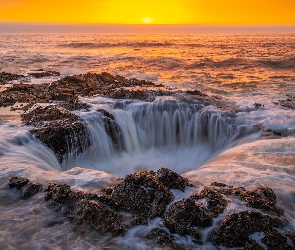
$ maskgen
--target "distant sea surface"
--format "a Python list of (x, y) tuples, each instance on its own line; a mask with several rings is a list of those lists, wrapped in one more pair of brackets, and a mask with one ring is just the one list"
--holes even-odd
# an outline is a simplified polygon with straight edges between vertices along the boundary
[[(27, 136), (29, 128), (21, 125), (18, 115), (7, 116), (5, 109), (0, 109), (0, 208), (1, 219), (0, 249), (94, 249), (101, 249), (102, 246), (115, 248), (119, 246), (123, 249), (153, 249), (140, 235), (146, 228), (138, 228), (123, 237), (112, 239), (94, 232), (88, 233), (88, 228), (72, 224), (63, 218), (58, 218), (56, 213), (44, 206), (42, 195), (36, 196), (31, 202), (19, 204), (15, 207), (11, 204), (3, 201), (2, 196), (13, 201), (6, 184), (10, 175), (22, 175), (30, 179), (42, 182), (56, 181), (69, 184), (74, 188), (86, 191), (111, 185), (114, 179), (139, 170), (156, 170), (162, 167), (167, 167), (187, 176), (198, 188), (216, 181), (236, 186), (243, 186), (250, 189), (262, 185), (272, 188), (278, 196), (278, 201), (290, 223), (286, 226), (290, 230), (295, 230), (295, 107), (280, 105), (282, 100), (292, 104), (295, 100), (295, 35), (238, 35), (222, 36), (171, 34), (162, 35), (108, 34), (0, 34), (0, 71), (25, 75), (23, 82), (30, 84), (56, 81), (61, 77), (89, 72), (99, 73), (104, 72), (160, 83), (172, 90), (183, 89), (198, 90), (234, 104), (235, 109), (211, 106), (197, 112), (193, 119), (178, 101), (178, 108), (169, 111), (164, 104), (166, 100), (158, 100), (154, 103), (139, 102), (128, 104), (120, 110), (113, 104), (117, 101), (100, 97), (82, 98), (83, 101), (89, 103), (93, 109), (106, 108), (113, 114), (123, 131), (127, 131), (125, 136), (126, 144), (131, 146), (124, 152), (115, 152), (111, 145), (103, 144), (102, 140), (90, 152), (77, 158), (71, 158), (61, 166), (53, 152), (34, 139)], [(206, 142), (198, 141), (198, 133), (192, 141), (187, 131), (197, 127), (205, 119), (199, 112), (209, 112), (214, 116), (207, 125), (213, 131)], [(58, 71), (62, 75), (37, 79), (27, 75), (40, 69)], [(174, 143), (172, 132), (175, 127), (175, 117), (184, 119), (176, 126), (182, 128), (180, 144)], [(94, 131), (97, 131), (90, 114), (76, 111)], [(159, 127), (160, 121), (164, 115), (167, 123), (165, 138)], [(144, 115), (148, 110), (150, 122), (154, 121), (154, 125), (144, 127)], [(237, 137), (234, 127), (241, 131), (253, 131), (243, 138)], [(206, 243), (197, 249), (217, 249)], [(239, 211), (239, 205), (233, 205), (228, 212)], [(182, 243), (190, 245), (186, 238), (181, 238)], [(95, 135), (92, 139), (103, 138)], [(160, 221), (153, 221), (155, 226)]]

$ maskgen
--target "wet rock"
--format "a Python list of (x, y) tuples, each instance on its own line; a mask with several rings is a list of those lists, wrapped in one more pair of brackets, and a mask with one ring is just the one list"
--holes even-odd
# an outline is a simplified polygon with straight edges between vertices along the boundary
[[(122, 183), (115, 186), (109, 198), (109, 204), (117, 209), (126, 211), (145, 217), (150, 218), (154, 218), (163, 214), (166, 209), (166, 206), (174, 199), (173, 195), (169, 189), (160, 182), (153, 175), (146, 171), (145, 171), (126, 176)], [(102, 201), (106, 201), (106, 196), (103, 196), (99, 199)]]
[(50, 200), (57, 205), (62, 205), (64, 209), (65, 209), (74, 215), (79, 217), (88, 223), (89, 223), (100, 232), (110, 232), (119, 235), (124, 233), (126, 229), (125, 229), (122, 215), (119, 214), (100, 204), (94, 200), (92, 200), (93, 196), (90, 194), (85, 193), (81, 191), (73, 191), (69, 186), (60, 184), (50, 183), (45, 191), (45, 199)]
[(99, 109), (98, 112), (100, 112), (103, 118), (104, 126), (106, 131), (110, 137), (116, 149), (120, 151), (124, 149), (125, 149), (123, 134), (118, 124), (115, 120), (114, 116), (109, 112), (105, 110)]
[(258, 109), (264, 106), (264, 105), (260, 103), (256, 103), (256, 102), (252, 105), (254, 105), (255, 109)]
[(243, 187), (235, 188), (221, 188), (220, 187), (219, 192), (229, 196), (235, 196), (242, 200), (246, 206), (254, 208), (259, 209), (264, 212), (267, 213), (274, 215), (280, 216), (284, 214), (283, 210), (276, 206), (276, 197), (274, 192), (270, 188), (261, 186), (256, 189), (252, 191), (248, 191), (244, 188)]
[(42, 185), (39, 183), (32, 182), (22, 177), (12, 177), (9, 182), (9, 187), (11, 188), (15, 188), (19, 190), (20, 190), (21, 193), (23, 198), (26, 199), (27, 199), (33, 196), (42, 190)]
[(36, 126), (40, 123), (63, 119), (67, 119), (75, 121), (79, 119), (79, 117), (78, 116), (73, 114), (66, 110), (58, 107), (54, 105), (50, 105), (50, 106), (41, 107), (41, 106), (38, 107), (30, 110), (21, 115), (22, 121), (23, 121), (25, 125), (32, 125)]
[(225, 217), (219, 226), (214, 229), (212, 237), (212, 242), (216, 245), (221, 245), (227, 247), (240, 247), (244, 246), (247, 241), (249, 241), (249, 236), (256, 232), (266, 231), (274, 227), (278, 227), (280, 228), (284, 225), (278, 220), (270, 216), (261, 214), (260, 212), (253, 211), (245, 211), (238, 213), (234, 213)]
[(45, 123), (29, 131), (33, 134), (44, 144), (53, 150), (61, 163), (66, 158), (69, 153), (73, 153), (77, 155), (83, 153), (91, 144), (89, 135), (85, 125), (81, 120), (64, 119), (60, 119)]
[(203, 189), (200, 193), (192, 196), (190, 197), (193, 199), (199, 204), (200, 200), (205, 199), (201, 204), (205, 207), (211, 215), (214, 218), (223, 213), (226, 208), (228, 204), (227, 199), (217, 190), (213, 188), (208, 187)]
[(195, 199), (191, 198), (187, 198), (177, 202), (173, 203), (164, 214), (163, 219), (164, 225), (168, 228), (171, 233), (177, 233), (181, 235), (189, 235), (193, 237), (197, 240), (201, 240), (201, 234), (194, 228), (199, 227), (203, 228), (210, 226), (212, 223), (213, 219), (210, 215), (208, 210), (202, 206), (198, 204), (196, 204)]
[(262, 246), (258, 244), (255, 240), (249, 239), (249, 240), (245, 245), (244, 250), (265, 250)]
[(69, 101), (58, 104), (58, 106), (68, 110), (70, 111), (79, 110), (85, 111), (89, 111), (90, 106), (88, 104), (80, 102), (80, 101), (76, 99), (71, 99), (73, 100), (69, 100)]
[(29, 182), (29, 180), (25, 178), (21, 177), (12, 177), (9, 181), (9, 187), (12, 188), (17, 188), (18, 190), (20, 189)]
[(158, 170), (155, 175), (158, 179), (161, 182), (170, 189), (178, 189), (182, 191), (184, 191), (185, 190), (188, 185), (189, 187), (188, 179), (185, 178), (179, 175), (174, 171), (167, 168), (162, 168)]
[(294, 247), (295, 245), (295, 232), (286, 232), (284, 235), (288, 238), (290, 239), (293, 244)]
[(279, 104), (284, 107), (291, 109), (295, 109), (295, 102), (294, 98), (290, 99), (289, 98), (285, 100), (279, 100), (278, 103)]
[(154, 101), (156, 96), (161, 94), (157, 94), (153, 91), (151, 91), (135, 90), (122, 88), (118, 88), (113, 91), (105, 92), (103, 94), (108, 97), (116, 99), (134, 99), (151, 102), (152, 101)]
[(54, 71), (45, 71), (41, 69), (41, 70), (34, 72), (32, 72), (27, 75), (32, 76), (35, 78), (40, 78), (54, 76), (60, 76), (60, 72)]
[(26, 112), (22, 115), (22, 121), (27, 125), (35, 125), (35, 127), (29, 131), (37, 137), (41, 142), (53, 150), (61, 163), (66, 158), (69, 153), (79, 154), (85, 151), (90, 145), (90, 137), (86, 126), (83, 122), (77, 115), (73, 114), (66, 110), (52, 105), (44, 107), (39, 107), (30, 110)]
[(168, 233), (165, 231), (159, 228), (155, 228), (150, 231), (150, 232), (145, 235), (145, 238), (152, 239), (154, 239), (156, 243), (157, 244), (161, 246), (166, 246), (164, 245), (171, 244), (173, 241), (173, 236)]
[(24, 76), (22, 75), (14, 74), (5, 72), (1, 72), (0, 75), (0, 85), (3, 85), (9, 83), (10, 81), (17, 80), (22, 77)]
[(295, 247), (288, 244), (287, 238), (274, 229), (270, 230), (268, 230), (265, 234), (264, 238), (261, 241), (267, 246), (268, 250), (278, 250), (276, 249), (285, 250), (290, 250), (295, 249)]

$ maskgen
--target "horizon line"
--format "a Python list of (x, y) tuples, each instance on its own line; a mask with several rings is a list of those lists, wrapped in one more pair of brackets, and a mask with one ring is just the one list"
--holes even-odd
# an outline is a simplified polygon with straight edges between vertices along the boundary
[(284, 33), (282, 34), (291, 33), (295, 33), (295, 24), (106, 24), (84, 23), (55, 23), (33, 22), (0, 22), (0, 33), (200, 33), (198, 34), (219, 33), (223, 34), (226, 33), (264, 33), (277, 33), (275, 34)]

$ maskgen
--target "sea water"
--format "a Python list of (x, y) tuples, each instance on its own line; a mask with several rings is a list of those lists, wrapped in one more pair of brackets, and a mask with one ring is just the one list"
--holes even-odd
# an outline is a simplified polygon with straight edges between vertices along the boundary
[[(21, 80), (27, 84), (51, 82), (65, 76), (89, 72), (100, 73), (104, 71), (114, 74), (162, 83), (170, 91), (187, 90), (198, 90), (222, 100), (222, 105), (208, 106), (187, 103), (175, 97), (160, 97), (151, 103), (134, 100), (115, 100), (98, 96), (80, 98), (90, 105), (90, 112), (75, 111), (85, 122), (90, 132), (92, 146), (79, 155), (69, 155), (61, 165), (53, 152), (28, 133), (30, 127), (21, 125), (19, 113), (0, 107), (0, 219), (1, 223), (0, 249), (155, 249), (142, 238), (151, 228), (161, 223), (158, 218), (149, 222), (149, 226), (139, 226), (132, 229), (123, 237), (114, 238), (109, 235), (102, 235), (87, 225), (79, 225), (71, 222), (63, 215), (46, 205), (41, 192), (29, 200), (20, 200), (17, 190), (9, 190), (7, 183), (11, 176), (18, 175), (45, 184), (53, 181), (70, 185), (74, 189), (96, 192), (100, 189), (115, 184), (118, 178), (137, 171), (158, 169), (164, 167), (172, 169), (188, 178), (197, 188), (188, 188), (184, 193), (173, 191), (177, 200), (188, 196), (215, 181), (251, 189), (263, 184), (272, 188), (278, 197), (278, 204), (284, 211), (289, 222), (286, 229), (295, 230), (295, 111), (277, 104), (279, 100), (290, 98), (295, 95), (295, 35), (253, 35), (207, 36), (192, 34), (183, 35), (85, 34), (42, 34), (11, 35), (0, 34), (0, 71), (26, 75)], [(104, 128), (101, 116), (94, 110), (105, 109), (113, 115), (122, 132), (122, 143), (120, 151), (114, 147)], [(27, 75), (39, 69), (59, 71), (62, 75), (38, 79)], [(212, 227), (204, 235), (204, 244), (196, 249), (216, 249), (208, 241)], [(230, 204), (225, 213), (238, 212), (245, 208), (240, 204)], [(284, 137), (275, 138), (265, 135), (265, 131), (277, 131)], [(178, 236), (178, 241), (192, 247), (192, 239)], [(262, 103), (261, 107), (255, 108), (254, 103)], [(213, 223), (219, 223), (222, 218), (218, 217)], [(0, 88), (5, 89), (9, 84)]]

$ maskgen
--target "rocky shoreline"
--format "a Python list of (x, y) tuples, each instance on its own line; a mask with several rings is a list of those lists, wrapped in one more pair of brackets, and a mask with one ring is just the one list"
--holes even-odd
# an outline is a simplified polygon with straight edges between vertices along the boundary
[[(144, 171), (128, 175), (121, 179), (117, 185), (103, 189), (98, 193), (87, 193), (73, 189), (68, 185), (56, 183), (50, 183), (44, 187), (39, 183), (35, 183), (21, 177), (12, 177), (9, 182), (9, 187), (20, 190), (20, 198), (27, 199), (43, 190), (47, 206), (54, 206), (57, 212), (82, 220), (101, 233), (111, 233), (113, 237), (124, 235), (132, 228), (139, 225), (147, 225), (149, 221), (158, 217), (162, 219), (159, 226), (152, 229), (143, 237), (151, 243), (167, 249), (192, 249), (176, 241), (176, 236), (192, 237), (195, 248), (205, 243), (211, 242), (214, 246), (243, 249), (283, 249), (287, 250), (295, 249), (295, 232), (285, 231), (285, 227), (288, 222), (283, 211), (276, 202), (276, 195), (272, 189), (264, 186), (260, 186), (253, 190), (249, 191), (242, 187), (235, 187), (215, 182), (199, 191), (195, 190), (191, 196), (177, 201), (171, 191), (177, 189), (183, 192), (188, 186), (191, 190), (195, 189), (186, 178), (167, 168), (162, 168), (157, 171)], [(230, 212), (229, 206), (237, 203), (243, 204), (243, 209), (235, 212)], [(204, 232), (211, 227), (208, 239), (204, 239)], [(261, 236), (259, 240), (252, 235), (259, 233)]]

